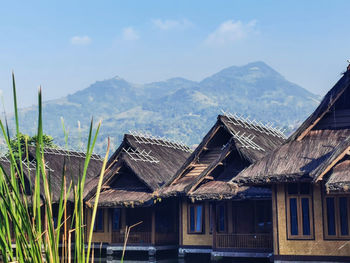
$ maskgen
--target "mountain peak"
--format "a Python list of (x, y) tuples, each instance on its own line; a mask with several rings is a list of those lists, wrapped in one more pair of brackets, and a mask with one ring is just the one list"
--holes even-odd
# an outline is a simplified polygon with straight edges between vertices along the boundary
[(115, 76), (111, 79), (117, 80), (121, 80), (126, 81), (118, 75)]
[(251, 62), (243, 66), (244, 67), (252, 67), (267, 68), (272, 69), (269, 65), (262, 61), (253, 61), (255, 62)]
[(270, 66), (264, 62), (262, 61), (255, 61), (257, 62), (252, 62), (247, 64), (241, 67), (247, 69), (248, 69), (252, 71), (258, 71), (258, 70), (262, 71), (266, 74), (267, 73), (277, 75), (280, 77), (282, 77), (282, 75), (275, 70)]
[(204, 82), (215, 80), (216, 81), (221, 78), (226, 79), (235, 79), (240, 78), (243, 76), (246, 78), (257, 79), (262, 78), (266, 78), (283, 79), (285, 78), (281, 75), (271, 67), (264, 62), (260, 61), (255, 61), (257, 62), (252, 62), (242, 66), (231, 66), (223, 69), (217, 73), (201, 81)]

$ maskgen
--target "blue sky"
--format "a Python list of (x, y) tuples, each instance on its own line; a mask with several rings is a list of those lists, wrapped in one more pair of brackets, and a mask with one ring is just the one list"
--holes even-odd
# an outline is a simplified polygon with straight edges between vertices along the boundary
[(0, 88), (4, 95), (6, 106), (10, 106), (11, 90), (10, 73), (14, 69), (17, 82), (20, 106), (35, 104), (37, 87), (43, 85), (44, 99), (54, 99), (84, 88), (97, 80), (107, 79), (117, 75), (134, 83), (145, 83), (179, 76), (194, 80), (199, 80), (231, 65), (240, 65), (259, 60), (264, 61), (281, 73), (288, 79), (315, 93), (323, 95), (340, 76), (347, 64), (346, 59), (350, 58), (350, 35), (347, 30), (350, 1), (249, 1), (130, 1), (1, 1), (0, 10)]

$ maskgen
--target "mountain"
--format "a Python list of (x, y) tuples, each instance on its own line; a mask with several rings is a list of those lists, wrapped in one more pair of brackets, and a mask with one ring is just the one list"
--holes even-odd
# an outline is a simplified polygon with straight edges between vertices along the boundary
[[(101, 153), (106, 149), (107, 136), (111, 138), (113, 151), (122, 139), (123, 134), (131, 130), (146, 131), (159, 136), (164, 136), (183, 141), (190, 145), (197, 144), (215, 121), (218, 114), (223, 110), (237, 113), (267, 122), (273, 123), (290, 131), (310, 114), (319, 103), (320, 97), (287, 80), (276, 71), (263, 62), (255, 62), (240, 67), (234, 66), (225, 69), (198, 82), (187, 80), (183, 78), (173, 78), (168, 80), (140, 85), (134, 84), (119, 77), (96, 82), (85, 89), (60, 99), (45, 102), (43, 108), (44, 131), (54, 137), (56, 143), (64, 145), (64, 139), (61, 121), (63, 116), (65, 126), (69, 131), (69, 146), (76, 148), (86, 141), (81, 142), (80, 138), (86, 138), (92, 115), (95, 120), (103, 120), (96, 151)], [(24, 131), (30, 134), (35, 134), (37, 114), (36, 107), (20, 109), (20, 122)], [(77, 128), (80, 121), (80, 130)]]

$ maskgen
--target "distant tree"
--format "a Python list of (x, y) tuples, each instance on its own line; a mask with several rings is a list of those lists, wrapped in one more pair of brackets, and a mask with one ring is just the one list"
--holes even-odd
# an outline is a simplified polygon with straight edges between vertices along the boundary
[[(26, 143), (29, 146), (35, 146), (38, 139), (37, 136), (38, 135), (30, 136), (26, 134), (19, 133), (19, 136), (17, 136), (14, 138), (10, 140), (10, 145), (16, 158), (18, 158), (18, 141), (20, 141), (22, 154), (23, 153), (25, 152)], [(53, 143), (53, 137), (49, 136), (50, 135), (43, 134), (43, 143), (44, 147), (49, 147), (53, 148), (57, 146)]]

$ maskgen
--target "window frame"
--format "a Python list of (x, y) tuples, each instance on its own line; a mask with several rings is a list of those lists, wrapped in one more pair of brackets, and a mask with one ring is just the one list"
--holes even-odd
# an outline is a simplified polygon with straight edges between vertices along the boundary
[(212, 202), (210, 202), (209, 205), (209, 234), (212, 235), (213, 233), (213, 226), (214, 228), (213, 223), (214, 223), (213, 220), (213, 207), (214, 203)]
[[(272, 201), (270, 200), (255, 200), (254, 203), (254, 216), (255, 220), (254, 224), (255, 229), (255, 233), (260, 234), (264, 234), (271, 233), (273, 230), (273, 222)], [(258, 223), (259, 223), (258, 218), (258, 214), (263, 216), (263, 220), (264, 226), (261, 228), (259, 228)], [(258, 213), (262, 211), (258, 211), (258, 207), (259, 207), (263, 206), (263, 213)]]
[[(120, 208), (111, 208), (111, 213), (112, 227), (111, 225), (112, 229), (112, 232), (117, 232), (121, 230), (121, 217), (122, 209)], [(115, 210), (118, 210), (119, 212), (118, 228), (114, 228), (115, 224), (114, 225), (115, 221)]]
[[(227, 204), (225, 201), (224, 203), (220, 203), (216, 204), (216, 229), (217, 233), (227, 233), (228, 231), (228, 227), (227, 210)], [(224, 230), (222, 231), (219, 230), (219, 207), (222, 206), (224, 210)]]
[[(213, 214), (213, 210), (214, 202), (210, 202), (209, 205), (209, 234), (212, 235), (213, 233), (213, 216), (215, 216), (216, 228), (216, 233), (227, 233), (228, 231), (228, 216), (227, 211), (228, 213), (227, 204), (228, 206), (227, 202), (221, 203), (216, 203), (215, 206), (216, 211), (214, 215)], [(224, 231), (219, 231), (219, 207), (222, 206), (224, 207), (224, 227), (225, 227)]]
[[(293, 183), (297, 185), (297, 193), (293, 194), (289, 194), (288, 187), (291, 183), (285, 185), (285, 198), (286, 216), (286, 220), (287, 240), (315, 240), (314, 231), (314, 219), (313, 198), (313, 186), (309, 183)], [(305, 198), (309, 200), (309, 217), (310, 231), (310, 235), (303, 235), (303, 227), (302, 204), (302, 199), (306, 199)], [(290, 199), (294, 199), (295, 197), (297, 204), (297, 211), (298, 235), (292, 235), (291, 230), (291, 220), (290, 203)], [(302, 184), (309, 184), (309, 194), (301, 194), (300, 188)]]
[[(323, 203), (323, 215), (324, 235), (324, 239), (327, 240), (350, 240), (350, 196), (341, 194), (324, 194), (322, 199)], [(343, 197), (347, 199), (347, 205), (348, 227), (348, 235), (341, 235), (340, 213), (339, 206), (339, 199)], [(327, 198), (334, 198), (334, 207), (335, 211), (334, 215), (335, 225), (335, 235), (329, 235), (328, 232), (328, 222), (327, 211), (328, 213), (327, 206)]]
[[(194, 204), (196, 203), (189, 203), (188, 205), (187, 218), (188, 234), (205, 234), (205, 205), (204, 203), (200, 203)], [(197, 219), (196, 221), (197, 215), (197, 207), (200, 206), (202, 207), (201, 218), (201, 229), (200, 231), (196, 231), (196, 226)], [(191, 211), (191, 207), (195, 208), (194, 209), (194, 220), (195, 218), (194, 225), (194, 231), (191, 231)]]
[[(105, 221), (104, 223), (105, 215), (105, 209), (101, 208), (98, 208), (96, 212), (96, 215), (94, 224), (93, 228), (93, 232), (104, 232), (105, 228)], [(97, 224), (98, 212), (102, 213), (102, 229), (96, 229)]]

